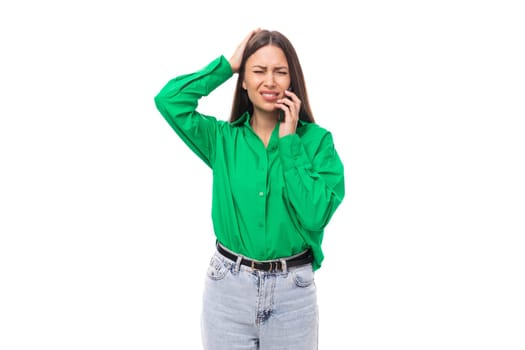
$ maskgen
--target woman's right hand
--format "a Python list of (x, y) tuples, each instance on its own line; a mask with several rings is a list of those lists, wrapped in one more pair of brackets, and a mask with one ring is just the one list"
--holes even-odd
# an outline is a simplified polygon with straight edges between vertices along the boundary
[(238, 73), (240, 68), (241, 63), (243, 54), (247, 43), (252, 36), (261, 30), (262, 29), (258, 28), (256, 29), (251, 31), (242, 41), (238, 46), (233, 54), (229, 60), (233, 73)]

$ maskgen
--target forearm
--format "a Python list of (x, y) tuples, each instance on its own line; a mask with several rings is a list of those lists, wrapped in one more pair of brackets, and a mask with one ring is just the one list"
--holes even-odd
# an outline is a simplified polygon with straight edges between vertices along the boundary
[(328, 142), (324, 145), (322, 150), (316, 154), (314, 159), (310, 159), (305, 150), (298, 135), (291, 135), (282, 139), (280, 149), (288, 200), (302, 226), (311, 231), (319, 231), (325, 227), (344, 198), (344, 171), (343, 166), (333, 146)]
[(222, 55), (200, 71), (190, 74), (183, 75), (170, 80), (162, 89), (155, 98), (156, 105), (162, 115), (167, 119), (175, 119), (178, 117), (182, 117), (190, 113), (195, 111), (198, 101), (201, 97), (206, 96), (231, 77), (233, 73), (229, 63)]
[(159, 111), (168, 123), (186, 144), (202, 159), (211, 167), (213, 147), (215, 141), (217, 125), (217, 120), (213, 117), (202, 115), (196, 111), (198, 104), (200, 98), (207, 95), (232, 76), (231, 68), (227, 60), (222, 56), (213, 61), (203, 69), (194, 73), (180, 76), (169, 81), (158, 94), (155, 98), (155, 103)]

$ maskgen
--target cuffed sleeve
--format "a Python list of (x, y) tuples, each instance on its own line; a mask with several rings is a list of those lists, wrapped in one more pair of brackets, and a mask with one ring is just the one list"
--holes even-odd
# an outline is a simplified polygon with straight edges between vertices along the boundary
[(230, 65), (224, 56), (220, 56), (200, 71), (190, 74), (180, 76), (168, 82), (155, 98), (155, 103), (160, 113), (179, 136), (208, 166), (212, 167), (214, 155), (214, 147), (217, 135), (218, 122), (216, 118), (204, 115), (196, 111), (200, 97), (206, 96), (231, 77), (233, 73)]
[(300, 225), (310, 231), (322, 231), (342, 201), (345, 193), (343, 165), (335, 149), (332, 136), (329, 132), (325, 132), (320, 138), (318, 145), (311, 153), (307, 152), (299, 135), (295, 134), (285, 136), (280, 140), (279, 149), (283, 170), (285, 185), (290, 205), (296, 214)]

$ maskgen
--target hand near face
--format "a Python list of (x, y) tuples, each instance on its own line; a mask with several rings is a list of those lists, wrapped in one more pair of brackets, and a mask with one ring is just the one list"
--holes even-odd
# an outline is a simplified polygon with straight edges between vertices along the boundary
[(277, 101), (276, 107), (280, 109), (284, 112), (284, 117), (280, 125), (279, 134), (280, 137), (295, 133), (299, 119), (299, 114), (301, 106), (301, 102), (297, 96), (291, 91), (285, 90), (285, 97)]
[(258, 28), (251, 31), (248, 34), (242, 41), (238, 46), (233, 54), (229, 60), (233, 73), (238, 73), (240, 68), (242, 58), (246, 45), (251, 37), (262, 29)]

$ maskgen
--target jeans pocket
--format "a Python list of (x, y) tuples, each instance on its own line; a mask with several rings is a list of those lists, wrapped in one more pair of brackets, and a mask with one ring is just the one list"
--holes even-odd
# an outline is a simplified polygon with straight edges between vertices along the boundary
[(210, 279), (215, 280), (220, 280), (224, 278), (229, 269), (224, 262), (220, 258), (215, 255), (211, 258), (211, 260), (207, 271), (207, 275)]
[(309, 264), (304, 266), (293, 270), (292, 274), (293, 276), (293, 280), (296, 286), (304, 288), (309, 286), (313, 284), (315, 280), (315, 275), (311, 264)]

